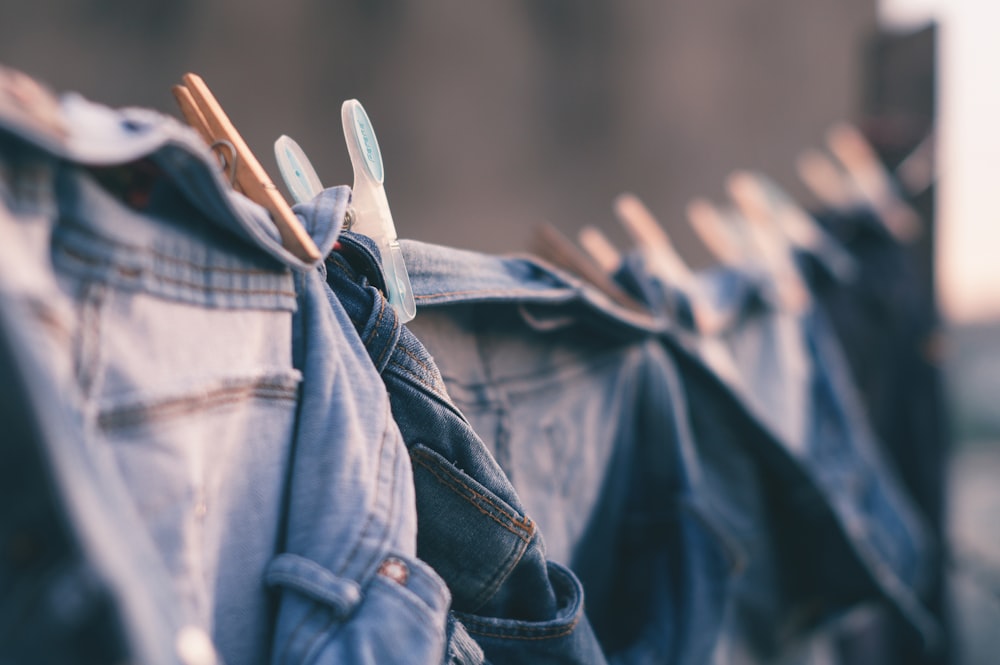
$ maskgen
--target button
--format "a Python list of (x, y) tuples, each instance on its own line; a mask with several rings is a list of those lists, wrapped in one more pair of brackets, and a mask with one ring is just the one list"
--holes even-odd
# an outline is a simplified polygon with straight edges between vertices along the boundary
[(383, 561), (378, 570), (378, 574), (392, 580), (400, 585), (404, 585), (408, 582), (409, 572), (408, 567), (406, 563), (398, 558), (390, 557)]
[(176, 640), (176, 647), (178, 655), (185, 665), (217, 665), (218, 661), (213, 644), (204, 630), (193, 626), (186, 626), (178, 634)]

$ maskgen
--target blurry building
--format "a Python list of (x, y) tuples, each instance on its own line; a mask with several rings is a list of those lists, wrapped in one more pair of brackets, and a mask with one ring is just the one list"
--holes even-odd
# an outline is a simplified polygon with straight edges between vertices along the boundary
[(599, 225), (619, 242), (625, 238), (611, 217), (611, 199), (623, 190), (635, 191), (661, 219), (685, 255), (696, 265), (706, 256), (683, 220), (684, 205), (693, 196), (721, 197), (723, 177), (734, 168), (758, 167), (798, 194), (792, 166), (800, 149), (819, 144), (831, 122), (854, 118), (862, 107), (866, 45), (876, 28), (875, 0), (766, 1), (676, 0), (668, 3), (554, 0), (460, 4), (430, 0), (418, 4), (381, 0), (259, 2), (254, 0), (39, 0), (0, 5), (0, 62), (22, 69), (61, 90), (75, 90), (110, 105), (144, 105), (175, 113), (170, 87), (188, 70), (204, 76), (249, 143), (277, 180), (271, 146), (278, 135), (288, 133), (306, 149), (326, 184), (350, 183), (352, 177), (339, 119), (340, 101), (355, 96), (365, 104), (379, 137), (386, 165), (388, 191), (400, 236), (489, 251), (515, 251), (524, 248), (535, 225), (544, 219), (572, 234), (585, 223)]

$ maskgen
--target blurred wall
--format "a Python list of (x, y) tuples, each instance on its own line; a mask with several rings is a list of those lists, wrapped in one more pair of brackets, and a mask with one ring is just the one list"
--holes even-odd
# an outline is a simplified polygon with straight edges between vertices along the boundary
[(284, 132), (302, 143), (327, 185), (352, 182), (339, 119), (340, 101), (353, 96), (363, 101), (377, 131), (386, 165), (388, 195), (401, 236), (489, 251), (521, 250), (538, 222), (547, 220), (571, 234), (587, 223), (599, 225), (620, 243), (624, 238), (609, 213), (612, 197), (624, 190), (634, 191), (650, 205), (693, 264), (705, 259), (682, 217), (685, 203), (696, 194), (721, 198), (723, 177), (735, 167), (757, 167), (798, 193), (792, 165), (799, 150), (819, 143), (831, 122), (854, 117), (861, 104), (864, 45), (876, 27), (875, 0), (689, 0), (628, 2), (555, 0), (486, 3), (288, 0), (281, 3), (227, 0), (8, 0), (0, 5), (0, 62), (22, 69), (61, 90), (75, 90), (109, 105), (142, 105), (176, 113), (169, 87), (187, 71), (201, 73), (277, 182), (271, 143)]

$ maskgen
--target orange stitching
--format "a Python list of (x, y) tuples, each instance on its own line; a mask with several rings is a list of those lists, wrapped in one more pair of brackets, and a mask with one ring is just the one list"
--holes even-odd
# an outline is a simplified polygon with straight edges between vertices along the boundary
[(379, 314), (375, 322), (371, 331), (364, 341), (364, 345), (367, 347), (377, 332), (385, 311), (386, 300), (379, 298), (380, 306)]
[(551, 288), (539, 291), (519, 290), (514, 289), (498, 290), (472, 290), (441, 292), (429, 294), (419, 294), (415, 295), (415, 300), (436, 298), (444, 296), (452, 296), (476, 294), (477, 295), (500, 295), (507, 296), (511, 295), (526, 296), (536, 296), (540, 294), (545, 294), (553, 292), (560, 292), (564, 290), (569, 290), (568, 286), (561, 288)]
[(210, 408), (243, 402), (250, 398), (256, 398), (292, 401), (296, 400), (296, 390), (284, 386), (268, 385), (261, 385), (218, 390), (201, 396), (180, 398), (146, 406), (126, 407), (98, 415), (98, 425), (106, 428), (141, 423), (145, 414), (152, 416), (167, 417), (200, 411), (201, 407)]
[(517, 530), (480, 506), (472, 502), (476, 509), (492, 519), (519, 538), (526, 544), (530, 542), (529, 536), (533, 534), (530, 519), (526, 517), (525, 522), (513, 517), (503, 509), (488, 498), (462, 482), (456, 478), (443, 476), (439, 468), (432, 467), (428, 461), (417, 457), (427, 457), (420, 451), (414, 451), (414, 461), (425, 468), (442, 482), (450, 486), (464, 489), (482, 501), (492, 506), (496, 511), (501, 513), (517, 526), (521, 527), (521, 530)]
[[(475, 622), (472, 619), (468, 620), (462, 618), (461, 622), (465, 625), (468, 632), (479, 635), (529, 641), (538, 641), (563, 637), (573, 632), (578, 624), (580, 619), (577, 616), (572, 623), (556, 632), (532, 636), (512, 635), (497, 631), (488, 631), (484, 624), (479, 623), (480, 630), (476, 630), (468, 625), (468, 622)], [(542, 632), (542, 629), (535, 629), (535, 632)]]
[(433, 371), (431, 367), (427, 364), (413, 352), (405, 347), (400, 347), (403, 352), (416, 362), (416, 363), (429, 372)]

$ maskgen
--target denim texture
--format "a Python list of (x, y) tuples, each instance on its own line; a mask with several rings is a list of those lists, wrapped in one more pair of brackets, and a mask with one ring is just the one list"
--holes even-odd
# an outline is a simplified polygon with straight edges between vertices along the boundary
[(586, 593), (586, 614), (610, 662), (633, 663), (661, 662), (704, 663), (713, 649), (728, 590), (727, 585), (738, 560), (700, 492), (700, 469), (691, 442), (675, 369), (651, 333), (661, 323), (620, 308), (570, 276), (529, 257), (498, 257), (404, 240), (403, 250), (418, 304), (418, 315), (408, 326), (435, 360), (449, 395), (505, 473), (544, 534), (548, 557), (577, 573)]
[[(583, 611), (583, 591), (575, 575), (559, 564), (548, 561), (540, 526), (527, 514), (516, 491), (464, 415), (454, 406), (433, 358), (413, 334), (401, 324), (378, 288), (383, 280), (374, 246), (363, 236), (348, 233), (341, 236), (340, 249), (327, 259), (326, 272), (333, 296), (345, 306), (388, 392), (394, 415), (408, 446), (414, 475), (417, 512), (417, 554), (446, 580), (452, 596), (453, 619), (480, 647), (490, 663), (550, 662), (571, 663), (603, 663), (604, 657)], [(475, 653), (459, 658), (449, 644), (452, 662), (477, 662)], [(308, 206), (297, 206), (299, 212), (321, 204), (326, 192)]]
[(30, 243), (22, 243), (27, 220), (9, 217), (11, 203), (26, 214), (26, 200), (13, 201), (5, 195), (0, 207), (0, 232), (5, 240), (0, 248), (0, 357), (0, 421), (4, 430), (4, 445), (0, 447), (0, 552), (0, 663), (19, 664), (136, 662), (171, 664), (191, 663), (180, 658), (174, 642), (186, 624), (151, 543), (132, 537), (143, 529), (137, 515), (129, 509), (128, 490), (114, 479), (114, 460), (89, 448), (83, 434), (80, 404), (66, 386), (71, 374), (68, 354), (54, 342), (65, 331), (66, 313), (57, 306), (58, 289), (31, 265)]
[[(288, 509), (283, 550), (267, 567), (266, 582), (280, 593), (272, 663), (444, 663), (448, 610), (452, 599), (440, 576), (416, 557), (417, 539), (416, 505), (410, 460), (380, 377), (343, 306), (332, 296), (319, 269), (302, 273), (293, 335), (294, 361), (304, 375), (288, 489)], [(321, 202), (299, 215), (308, 231), (319, 236), (325, 228), (338, 228), (346, 211), (349, 189), (328, 190)]]
[[(872, 211), (862, 209), (821, 212), (816, 218), (842, 245), (857, 267), (849, 279), (835, 271), (825, 253), (803, 252), (797, 258), (842, 348), (869, 421), (887, 455), (898, 469), (900, 479), (929, 523), (931, 536), (942, 552), (946, 546), (944, 531), (944, 493), (946, 461), (949, 445), (942, 372), (936, 346), (942, 331), (932, 294), (925, 292), (927, 281), (919, 273), (912, 248), (900, 244)], [(892, 663), (948, 663), (948, 646), (932, 656), (915, 649), (912, 634), (897, 624)], [(948, 627), (944, 595), (944, 563), (946, 555), (937, 560), (925, 598), (933, 613)]]
[[(831, 542), (822, 556), (814, 556), (819, 585), (808, 582), (799, 565), (777, 567), (779, 574), (796, 581), (789, 589), (809, 589), (819, 599), (842, 599), (813, 615), (813, 625), (853, 603), (878, 593), (889, 599), (923, 637), (925, 647), (934, 648), (940, 629), (918, 599), (936, 555), (921, 515), (899, 483), (894, 469), (882, 458), (879, 445), (869, 427), (839, 347), (821, 308), (811, 306), (801, 313), (786, 312), (778, 304), (773, 286), (760, 271), (751, 267), (746, 270), (721, 269), (703, 277), (711, 282), (700, 295), (707, 293), (726, 325), (708, 335), (687, 325), (674, 328), (667, 342), (709, 369), (735, 399), (734, 409), (744, 411), (763, 433), (752, 447), (762, 450), (761, 463), (781, 474), (785, 491), (799, 502), (798, 518), (824, 514), (829, 533), (842, 533), (843, 543)], [(625, 282), (651, 303), (683, 302), (687, 296), (651, 278), (637, 256), (630, 262)], [(780, 523), (773, 530), (772, 542), (788, 542), (787, 534), (797, 530)], [(774, 507), (764, 511), (773, 519), (787, 512)], [(829, 543), (832, 539), (825, 531), (815, 536)], [(697, 437), (702, 447), (714, 437)], [(659, 293), (673, 290), (669, 299)], [(708, 404), (708, 399), (690, 400)], [(859, 562), (865, 574), (858, 575)]]
[[(344, 311), (331, 302), (320, 274), (285, 250), (266, 211), (230, 189), (213, 156), (193, 131), (156, 112), (134, 109), (114, 111), (69, 94), (56, 107), (64, 131), (45, 135), (16, 113), (0, 116), (0, 180), (5, 207), (5, 249), (16, 239), (20, 270), (6, 271), (4, 289), (27, 301), (33, 320), (25, 322), (48, 352), (39, 355), (80, 417), (78, 457), (103, 461), (98, 473), (58, 479), (60, 491), (80, 493), (87, 480), (99, 488), (120, 488), (118, 512), (132, 516), (121, 550), (123, 572), (139, 567), (146, 574), (126, 592), (116, 589), (120, 602), (144, 598), (128, 609), (126, 629), (132, 642), (165, 635), (143, 662), (215, 663), (376, 662), (442, 662), (449, 595), (439, 576), (417, 560), (412, 470), (379, 378)], [(328, 252), (336, 238), (349, 193), (335, 191), (325, 223), (304, 220), (319, 248)], [(103, 522), (96, 511), (89, 521), (77, 515), (81, 529)]]

